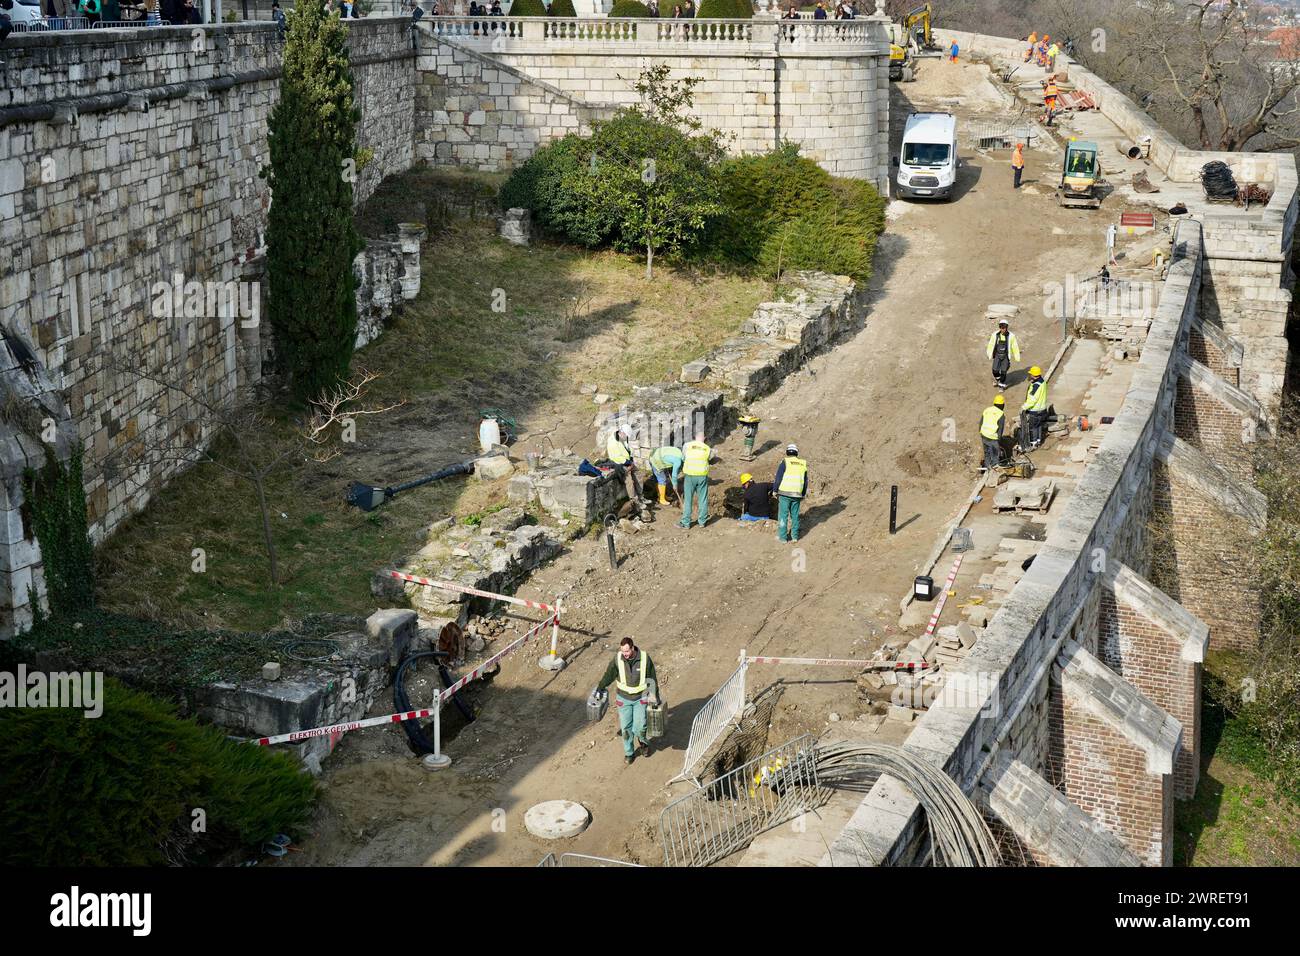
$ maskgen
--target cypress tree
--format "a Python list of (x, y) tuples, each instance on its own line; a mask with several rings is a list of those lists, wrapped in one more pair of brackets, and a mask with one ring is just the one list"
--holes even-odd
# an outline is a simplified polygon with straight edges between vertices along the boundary
[(347, 376), (355, 340), (357, 319), (352, 261), (363, 245), (353, 222), (353, 186), (356, 176), (355, 130), (360, 115), (353, 102), (353, 80), (345, 45), (347, 30), (338, 17), (326, 14), (321, 3), (305, 3), (289, 11), (279, 100), (267, 124), (271, 163), (264, 172), (272, 191), (267, 233), (269, 282), (268, 311), (280, 368), (297, 400), (309, 401)]

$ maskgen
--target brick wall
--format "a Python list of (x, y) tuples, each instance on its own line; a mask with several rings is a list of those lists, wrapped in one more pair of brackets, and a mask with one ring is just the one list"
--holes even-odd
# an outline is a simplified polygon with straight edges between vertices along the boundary
[(1209, 626), (1214, 648), (1248, 649), (1257, 642), (1260, 619), (1260, 600), (1251, 553), (1252, 536), (1248, 524), (1225, 514), (1220, 505), (1190, 483), (1180, 480), (1167, 466), (1157, 463), (1154, 476), (1154, 496), (1157, 515), (1151, 578), (1154, 584)]
[[(1174, 433), (1180, 438), (1203, 451), (1212, 459), (1247, 482), (1253, 481), (1254, 473), (1253, 465), (1255, 424), (1238, 409), (1219, 399), (1186, 378), (1180, 378), (1177, 387), (1174, 421)], [(1248, 436), (1252, 441), (1244, 441)]]
[(1173, 776), (1148, 773), (1146, 754), (1110, 726), (1079, 705), (1054, 681), (1050, 697), (1051, 756), (1045, 777), (1076, 805), (1118, 836), (1147, 866), (1171, 866), (1173, 829)]
[(1188, 355), (1208, 368), (1231, 385), (1240, 387), (1240, 367), (1231, 362), (1228, 355), (1216, 343), (1210, 339), (1198, 328), (1193, 328), (1189, 334)]
[(1181, 660), (1183, 639), (1122, 603), (1118, 603), (1110, 590), (1103, 587), (1098, 616), (1099, 647), (1096, 656), (1183, 725), (1183, 736), (1174, 767), (1174, 793), (1179, 800), (1194, 796), (1199, 768), (1197, 757), (1200, 751), (1201, 665)]

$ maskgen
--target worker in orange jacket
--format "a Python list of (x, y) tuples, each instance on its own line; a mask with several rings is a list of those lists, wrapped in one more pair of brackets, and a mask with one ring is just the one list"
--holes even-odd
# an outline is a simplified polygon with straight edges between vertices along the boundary
[(1020, 189), (1025, 162), (1023, 153), (1024, 143), (1017, 142), (1011, 160), (1011, 164), (1013, 171), (1013, 189)]
[(1044, 91), (1045, 117), (1046, 125), (1050, 126), (1057, 102), (1059, 91), (1054, 76), (1045, 81)]
[(1038, 39), (1036, 31), (1030, 33), (1027, 39), (1028, 47), (1024, 55), (1024, 62), (1029, 63), (1033, 56)]

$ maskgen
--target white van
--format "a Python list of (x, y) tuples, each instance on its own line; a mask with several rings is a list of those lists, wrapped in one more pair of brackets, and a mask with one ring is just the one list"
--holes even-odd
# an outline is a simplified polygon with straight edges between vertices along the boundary
[(897, 195), (906, 198), (921, 197), (951, 199), (960, 162), (957, 155), (956, 120), (952, 113), (911, 113), (907, 120), (902, 139), (901, 156), (895, 156), (892, 164), (898, 168), (895, 180)]

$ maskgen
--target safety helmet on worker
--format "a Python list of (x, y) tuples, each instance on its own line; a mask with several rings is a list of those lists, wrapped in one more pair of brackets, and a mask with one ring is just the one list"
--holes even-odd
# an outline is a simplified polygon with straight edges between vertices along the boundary
[(1043, 373), (1041, 368), (1035, 365), (1030, 368), (1028, 373), (1030, 377), (1041, 377)]
[(1005, 400), (1003, 396), (999, 394), (993, 398), (993, 405), (998, 406), (1005, 406)]
[(1009, 328), (1009, 323), (1007, 319), (1003, 318), (998, 320), (998, 327), (1004, 327), (1004, 326)]
[(749, 483), (753, 480), (753, 475), (749, 473), (742, 473), (740, 476), (740, 482), (742, 486)]
[(786, 449), (786, 455), (798, 455), (799, 451), (797, 447), (794, 443), (789, 443)]

